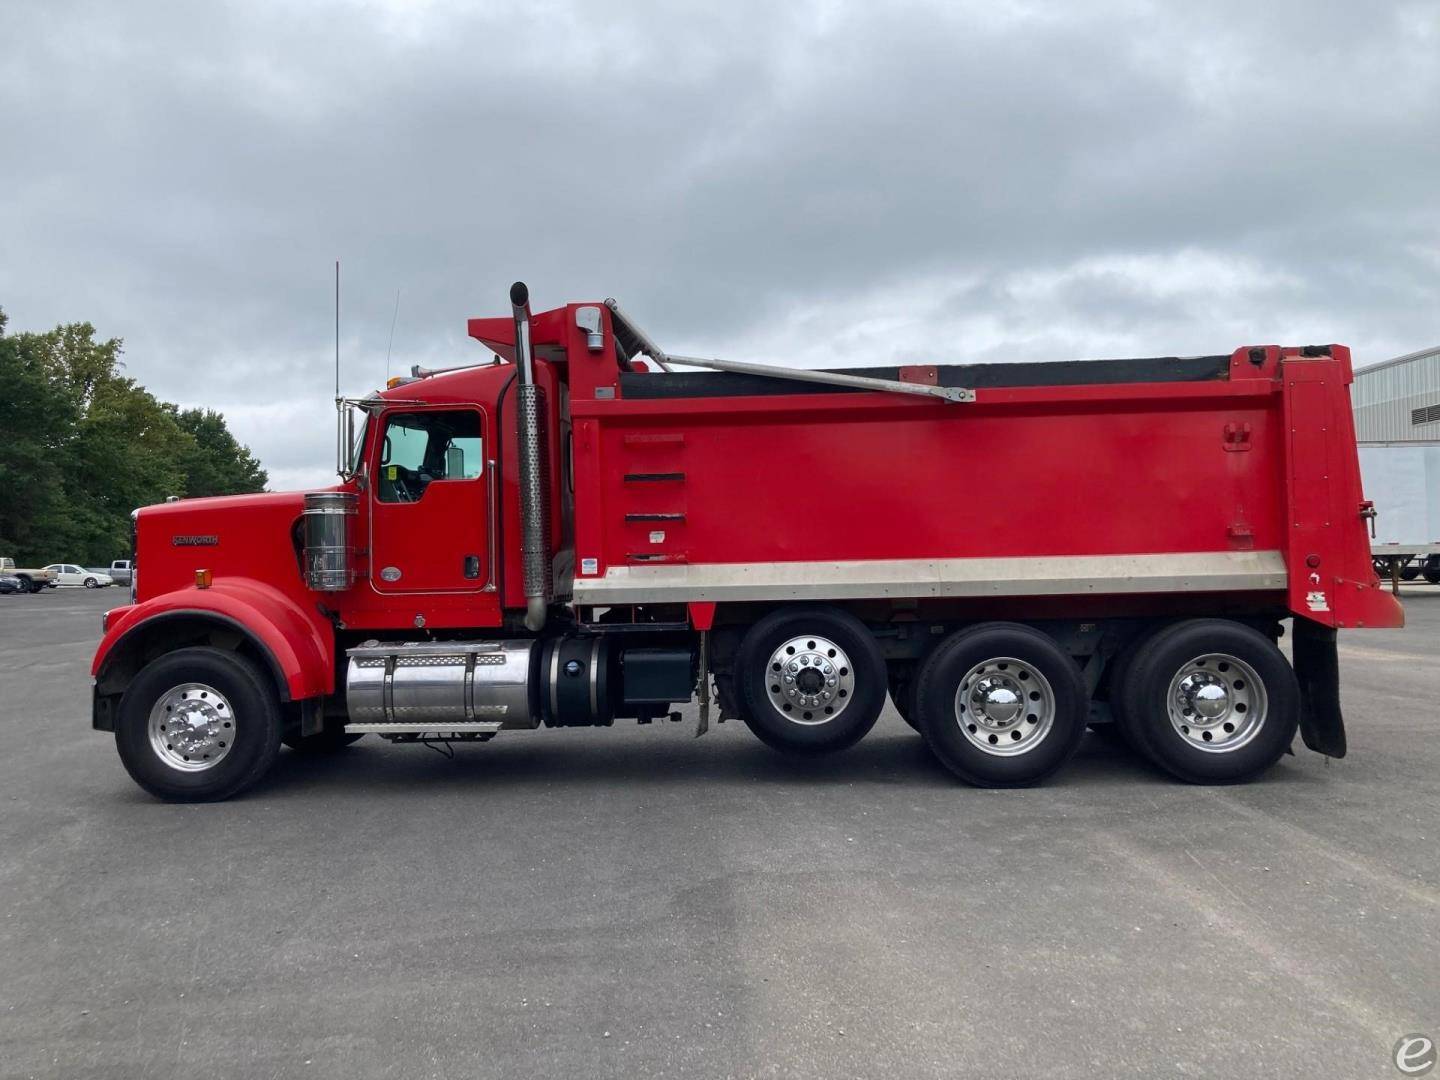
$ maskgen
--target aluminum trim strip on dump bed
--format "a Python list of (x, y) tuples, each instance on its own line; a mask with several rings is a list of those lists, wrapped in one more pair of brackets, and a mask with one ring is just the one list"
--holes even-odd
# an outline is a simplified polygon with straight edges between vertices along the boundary
[(1288, 583), (1285, 562), (1278, 550), (1165, 554), (804, 562), (625, 565), (609, 568), (602, 577), (577, 577), (574, 582), (574, 603), (588, 605), (700, 601), (811, 600), (898, 597), (986, 597), (1164, 593), (1179, 591), (1214, 592), (1284, 590)]

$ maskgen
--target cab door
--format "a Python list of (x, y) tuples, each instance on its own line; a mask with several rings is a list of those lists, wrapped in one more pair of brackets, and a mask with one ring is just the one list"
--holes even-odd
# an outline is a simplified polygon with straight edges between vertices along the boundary
[(491, 580), (489, 549), (491, 497), (484, 414), (477, 405), (458, 406), (408, 406), (385, 412), (375, 451), (371, 497), (370, 581), (378, 592), (389, 594), (472, 592), (484, 590)]

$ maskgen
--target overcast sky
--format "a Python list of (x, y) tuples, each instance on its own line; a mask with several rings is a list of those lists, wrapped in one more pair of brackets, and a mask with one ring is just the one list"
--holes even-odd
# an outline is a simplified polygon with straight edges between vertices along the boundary
[(332, 261), (342, 260), (345, 389), (362, 393), (383, 381), (396, 293), (401, 294), (390, 371), (481, 358), (463, 320), (505, 311), (508, 283), (527, 279), (537, 308), (613, 295), (669, 350), (806, 366), (1228, 352), (1239, 344), (1347, 342), (1361, 364), (1440, 343), (1440, 2), (1043, 3), (656, 3), (209, 2), (0, 0), (0, 302), (16, 331), (88, 318), (103, 335), (125, 338), (128, 372), (164, 398), (221, 409), (282, 487), (325, 482), (332, 459)]

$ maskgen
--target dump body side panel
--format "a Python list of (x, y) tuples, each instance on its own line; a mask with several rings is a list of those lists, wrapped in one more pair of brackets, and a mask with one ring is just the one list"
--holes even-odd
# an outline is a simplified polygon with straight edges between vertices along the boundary
[[(682, 376), (670, 393), (659, 380), (627, 399), (574, 401), (577, 454), (585, 459), (577, 501), (577, 601), (597, 603), (887, 596), (1028, 596), (1211, 591), (1248, 594), (1255, 605), (1310, 612), (1294, 561), (1304, 544), (1289, 525), (1298, 484), (1332, 522), (1326, 568), (1346, 581), (1343, 605), (1366, 604), (1371, 626), (1398, 617), (1385, 600), (1377, 603), (1368, 558), (1357, 564), (1350, 549), (1363, 540), (1353, 439), (1333, 417), (1348, 412), (1345, 359), (1293, 359), (1297, 400), (1280, 376), (1282, 349), (1237, 350), (1224, 378), (1176, 379), (1173, 364), (1158, 381), (1084, 383), (1083, 372), (1067, 372), (1067, 384), (982, 387), (974, 404), (956, 405), (868, 392), (717, 394)], [(1295, 446), (1287, 424), (1294, 409), (1303, 414), (1301, 445)], [(627, 375), (631, 389), (648, 377)]]
[[(1197, 384), (988, 390), (975, 405), (945, 405), (873, 393), (576, 404), (577, 420), (596, 478), (577, 505), (581, 581), (590, 557), (599, 576), (653, 567), (760, 567), (773, 563), (839, 564), (1235, 554), (1235, 565), (1273, 565), (1285, 535), (1279, 397), (1272, 382), (1256, 381)], [(1251, 453), (1226, 451), (1226, 424), (1248, 424)], [(1206, 560), (1176, 559), (1174, 588)]]

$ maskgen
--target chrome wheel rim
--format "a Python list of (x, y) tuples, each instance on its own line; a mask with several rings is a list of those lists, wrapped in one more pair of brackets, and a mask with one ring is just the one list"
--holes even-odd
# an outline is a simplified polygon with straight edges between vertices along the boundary
[(1178, 670), (1170, 682), (1166, 700), (1168, 717), (1174, 730), (1187, 744), (1205, 752), (1222, 753), (1235, 751), (1252, 741), (1265, 723), (1268, 702), (1263, 682), (1249, 664), (1229, 654), (1206, 654), (1190, 660)]
[(853, 665), (844, 650), (830, 639), (817, 635), (803, 635), (790, 638), (772, 652), (766, 668), (766, 690), (771, 704), (786, 719), (802, 725), (819, 725), (833, 720), (845, 710), (853, 699), (855, 684)]
[(198, 772), (214, 768), (232, 750), (235, 719), (229, 701), (213, 687), (198, 683), (184, 683), (170, 689), (157, 700), (149, 715), (148, 729), (151, 746), (158, 757), (169, 767), (186, 772)]
[(954, 699), (956, 718), (962, 734), (972, 744), (987, 754), (1004, 757), (1026, 753), (1042, 742), (1053, 728), (1056, 715), (1055, 695), (1050, 683), (1033, 664), (1011, 657), (986, 659), (971, 668), (961, 680)]

